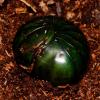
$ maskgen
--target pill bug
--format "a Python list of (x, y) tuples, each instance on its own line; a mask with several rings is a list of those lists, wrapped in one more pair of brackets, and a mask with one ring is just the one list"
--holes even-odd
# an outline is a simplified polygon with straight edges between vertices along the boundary
[(73, 83), (71, 84), (78, 82), (86, 71), (88, 63), (89, 57), (89, 50), (87, 42), (84, 35), (83, 34), (80, 30), (80, 29), (75, 26), (75, 25), (68, 21), (66, 21), (62, 18), (54, 16), (47, 16), (43, 17), (38, 17), (33, 19), (27, 23), (21, 26), (17, 32), (13, 42), (13, 49), (16, 62), (19, 66), (24, 66), (25, 69), (30, 69), (31, 66), (32, 68), (31, 73), (30, 71), (31, 76), (37, 77), (41, 79), (47, 80), (56, 86), (68, 83)]

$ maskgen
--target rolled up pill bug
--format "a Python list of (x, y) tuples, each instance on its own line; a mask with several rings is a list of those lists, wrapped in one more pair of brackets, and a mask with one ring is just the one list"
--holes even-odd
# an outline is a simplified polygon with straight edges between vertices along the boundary
[(89, 50), (86, 39), (85, 38), (82, 32), (74, 25), (68, 21), (66, 21), (62, 18), (57, 17), (53, 16), (47, 16), (43, 17), (39, 17), (35, 18), (21, 27), (18, 31), (14, 39), (13, 45), (13, 49), (15, 58), (16, 61), (19, 66), (25, 66), (22, 68), (29, 69), (32, 67), (30, 74), (34, 76), (35, 77), (39, 77), (37, 78), (47, 80), (50, 82), (55, 86), (66, 84), (68, 83), (71, 84), (78, 82), (82, 77), (87, 68), (89, 57)]

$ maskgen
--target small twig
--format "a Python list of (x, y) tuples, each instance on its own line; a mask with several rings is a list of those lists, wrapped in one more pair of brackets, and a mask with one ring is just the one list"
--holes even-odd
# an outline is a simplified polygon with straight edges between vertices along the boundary
[(62, 11), (61, 6), (59, 2), (56, 3), (56, 9), (58, 17), (59, 16), (61, 16)]
[(37, 12), (35, 8), (35, 5), (34, 7), (31, 3), (30, 5), (26, 0), (19, 0), (22, 2), (32, 9), (35, 13)]
[(5, 54), (6, 53), (8, 57), (12, 57), (12, 54), (9, 54), (7, 50), (5, 50)]

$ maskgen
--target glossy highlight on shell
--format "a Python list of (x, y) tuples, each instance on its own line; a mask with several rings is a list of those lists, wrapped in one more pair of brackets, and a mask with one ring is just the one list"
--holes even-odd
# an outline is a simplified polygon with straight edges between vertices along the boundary
[(75, 26), (71, 23), (61, 18), (53, 16), (47, 16), (43, 17), (39, 17), (35, 18), (21, 27), (18, 31), (15, 37), (13, 44), (13, 49), (15, 57), (16, 63), (20, 66), (24, 66), (25, 69), (30, 69), (31, 66), (32, 68), (30, 74), (41, 79), (47, 80), (51, 82), (54, 85), (60, 85), (68, 83), (74, 83), (78, 82), (84, 73), (86, 71), (89, 57), (89, 51), (88, 47), (87, 42), (82, 32)]

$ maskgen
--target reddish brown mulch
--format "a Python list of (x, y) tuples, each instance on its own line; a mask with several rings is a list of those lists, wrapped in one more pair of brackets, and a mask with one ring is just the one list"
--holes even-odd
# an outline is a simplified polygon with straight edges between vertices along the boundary
[[(0, 7), (0, 100), (100, 100), (100, 0), (33, 0), (33, 3), (35, 7), (36, 11), (36, 12), (32, 11), (32, 9), (28, 7), (23, 3), (19, 0), (5, 0), (4, 4)], [(42, 16), (48, 15), (52, 15), (61, 16), (73, 22), (81, 28), (87, 39), (90, 47), (90, 54), (91, 56), (89, 64), (89, 68), (86, 74), (82, 80), (77, 84), (72, 86), (68, 85), (61, 87), (52, 87), (52, 85), (48, 82), (37, 80), (36, 80), (32, 78), (17, 67), (16, 63), (14, 60), (12, 48), (12, 43), (17, 30), (22, 24), (29, 20), (33, 17), (38, 16)], [(41, 7), (40, 1), (44, 1), (41, 3), (44, 3), (43, 7)], [(29, 1), (31, 0), (26, 0)]]

